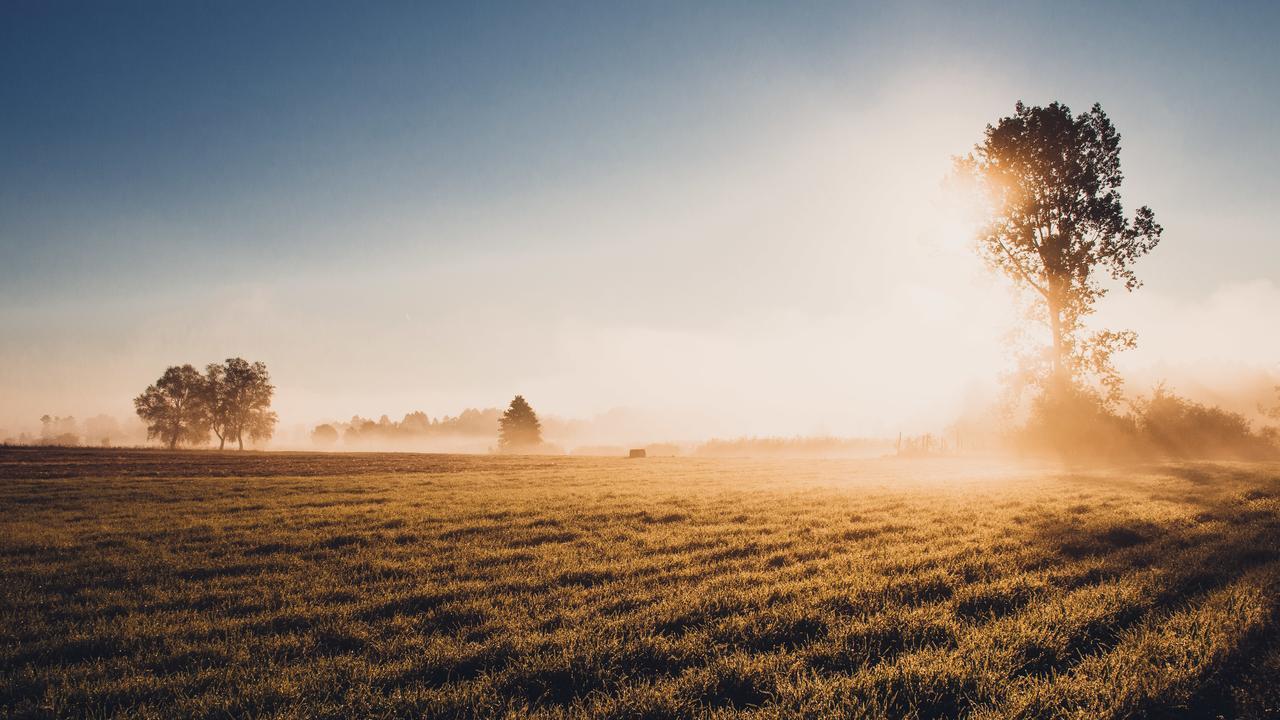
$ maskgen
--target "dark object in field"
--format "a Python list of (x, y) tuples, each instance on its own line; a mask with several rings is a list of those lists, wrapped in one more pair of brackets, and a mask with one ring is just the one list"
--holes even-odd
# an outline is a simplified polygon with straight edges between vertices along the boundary
[(646, 458), (646, 450), (642, 448), (640, 449), (631, 449), (628, 456), (630, 459), (641, 458)]

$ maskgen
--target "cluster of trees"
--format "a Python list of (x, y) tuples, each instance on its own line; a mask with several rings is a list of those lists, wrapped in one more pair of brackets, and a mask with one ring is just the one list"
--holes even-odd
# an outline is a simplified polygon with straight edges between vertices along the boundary
[(805, 437), (752, 437), (732, 439), (712, 439), (696, 447), (693, 452), (696, 456), (713, 457), (845, 457), (852, 458), (881, 456), (894, 447), (888, 440), (826, 436)]
[(522, 396), (516, 396), (506, 411), (502, 412), (495, 408), (465, 410), (456, 417), (433, 418), (420, 411), (408, 413), (400, 421), (394, 421), (384, 414), (378, 421), (355, 416), (347, 423), (327, 423), (316, 426), (311, 433), (312, 442), (319, 447), (334, 447), (341, 441), (347, 447), (434, 446), (431, 441), (446, 441), (451, 438), (492, 438), (497, 435), (499, 450), (503, 452), (526, 452), (542, 448), (541, 424), (532, 408)]
[(1028, 298), (1028, 314), (1045, 332), (1045, 340), (1021, 351), (1017, 371), (1010, 377), (1010, 407), (1028, 397), (1028, 421), (1017, 437), (1031, 446), (1047, 446), (1069, 455), (1089, 454), (1259, 457), (1280, 452), (1275, 429), (1254, 430), (1245, 416), (1190, 401), (1159, 386), (1151, 397), (1124, 403), (1123, 383), (1111, 360), (1115, 352), (1135, 347), (1138, 336), (1130, 330), (1088, 330), (1084, 320), (1094, 312), (1097, 301), (1115, 286), (1131, 292), (1141, 286), (1132, 266), (1157, 246), (1163, 231), (1150, 207), (1140, 207), (1131, 219), (1124, 214), (1121, 201), (1120, 136), (1099, 104), (1076, 116), (1060, 102), (1041, 107), (1016, 104), (1014, 114), (986, 127), (984, 137), (971, 154), (957, 159), (957, 176), (971, 182), (987, 205), (988, 221), (977, 237), (980, 253), (991, 268), (1007, 276)]
[(64, 446), (78, 445), (81, 441), (78, 431), (77, 422), (74, 416), (53, 416), (46, 414), (40, 418), (41, 425), (40, 444)]
[(38, 436), (34, 437), (25, 432), (21, 433), (17, 438), (5, 438), (5, 444), (68, 446), (79, 445), (81, 440), (77, 421), (74, 416), (56, 416), (45, 414), (40, 419), (40, 432)]
[(1132, 404), (1132, 417), (1143, 440), (1153, 446), (1161, 454), (1178, 457), (1208, 457), (1219, 456), (1245, 458), (1273, 457), (1280, 453), (1280, 428), (1270, 426), (1255, 430), (1250, 420), (1241, 414), (1206, 405), (1183, 398), (1158, 385), (1150, 398), (1140, 398)]
[(78, 446), (82, 443), (107, 447), (114, 445), (140, 443), (142, 439), (142, 427), (123, 426), (116, 418), (105, 414), (100, 414), (81, 421), (73, 416), (59, 416), (46, 414), (40, 418), (40, 431), (34, 434), (22, 432), (15, 437), (4, 437), (3, 444), (12, 445)]
[(500, 413), (496, 408), (480, 409), (468, 408), (456, 417), (446, 416), (434, 419), (420, 410), (407, 414), (399, 421), (393, 421), (386, 414), (376, 421), (355, 415), (347, 423), (327, 423), (315, 426), (310, 437), (317, 446), (332, 447), (340, 441), (349, 446), (372, 445), (383, 446), (400, 442), (413, 442), (451, 436), (464, 436), (492, 438), (498, 428)]
[(189, 364), (168, 368), (159, 379), (134, 400), (136, 411), (147, 427), (148, 439), (158, 438), (171, 449), (183, 444), (194, 446), (208, 444), (211, 434), (217, 437), (220, 449), (233, 440), (242, 451), (246, 436), (252, 441), (265, 441), (273, 435), (278, 418), (270, 408), (274, 390), (265, 364), (237, 357), (207, 365), (204, 374)]

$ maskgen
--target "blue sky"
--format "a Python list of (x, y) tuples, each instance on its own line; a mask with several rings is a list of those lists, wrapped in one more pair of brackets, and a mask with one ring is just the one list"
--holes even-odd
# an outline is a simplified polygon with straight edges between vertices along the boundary
[[(952, 154), (963, 152), (1016, 100), (1104, 105), (1124, 136), (1127, 205), (1150, 204), (1167, 228), (1165, 244), (1138, 267), (1148, 287), (1103, 316), (1160, 329), (1132, 370), (1229, 360), (1260, 367), (1280, 352), (1259, 328), (1218, 357), (1180, 356), (1175, 322), (1235, 296), (1247, 307), (1223, 306), (1227, 316), (1279, 310), (1280, 245), (1273, 217), (1280, 152), (1279, 7), (1273, 3), (1027, 4), (512, 3), (70, 3), (18, 1), (0, 7), (0, 423), (10, 429), (42, 414), (128, 413), (128, 399), (169, 363), (211, 361), (235, 353), (269, 361), (287, 421), (498, 404), (520, 391), (553, 413), (582, 416), (626, 405), (698, 419), (671, 432), (882, 432), (936, 421), (991, 375), (990, 326), (970, 341), (929, 324), (937, 313), (922, 305), (918, 334), (969, 352), (932, 392), (888, 408), (861, 377), (903, 364), (893, 351), (927, 355), (935, 345), (894, 335), (879, 321), (906, 297), (939, 296), (979, 312), (985, 297), (962, 251), (940, 254), (928, 243), (947, 222), (937, 188)], [(767, 421), (744, 421), (741, 387), (758, 388), (773, 409)], [(685, 363), (658, 363), (647, 354), (682, 356)], [(503, 360), (515, 344), (528, 362)]]

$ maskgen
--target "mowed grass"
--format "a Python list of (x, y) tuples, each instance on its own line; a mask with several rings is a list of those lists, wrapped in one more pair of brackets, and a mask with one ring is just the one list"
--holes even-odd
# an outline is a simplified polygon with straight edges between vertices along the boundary
[(0, 464), (0, 713), (15, 717), (721, 717), (1276, 717), (1280, 701), (1280, 465), (1180, 465), (1069, 473), (945, 462), (535, 458), (390, 455), (235, 454), (2, 449)]

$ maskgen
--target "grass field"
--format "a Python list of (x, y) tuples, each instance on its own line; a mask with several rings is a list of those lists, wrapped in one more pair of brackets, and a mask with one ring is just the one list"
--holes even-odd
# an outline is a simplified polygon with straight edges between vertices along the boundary
[(691, 717), (1280, 717), (1280, 465), (1179, 465), (1068, 473), (948, 462), (541, 458), (405, 455), (232, 454), (0, 448), (0, 714), (15, 717)]

